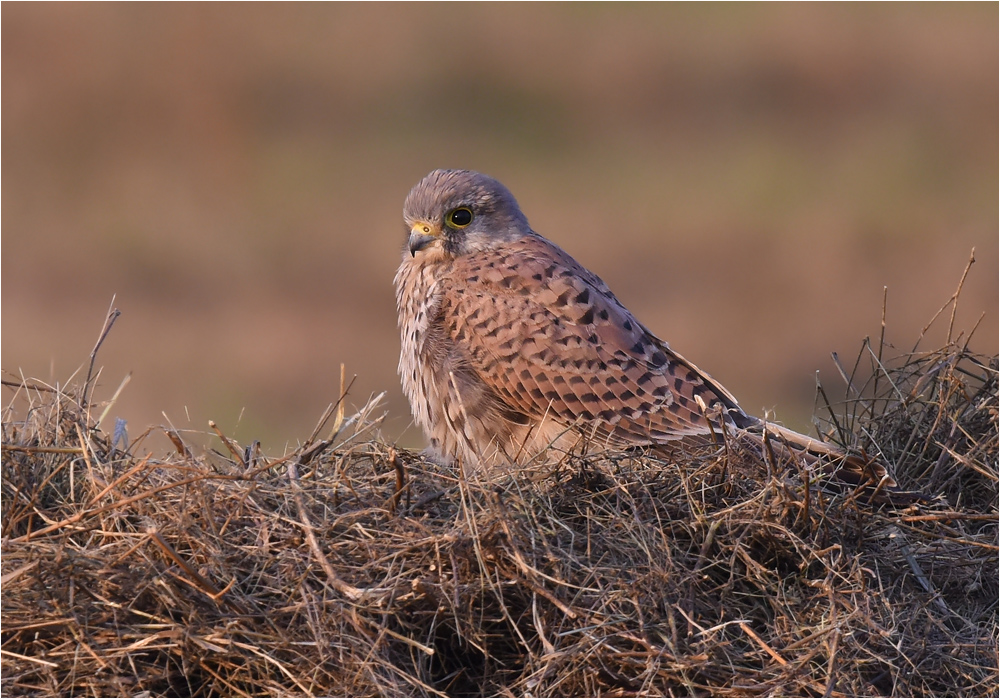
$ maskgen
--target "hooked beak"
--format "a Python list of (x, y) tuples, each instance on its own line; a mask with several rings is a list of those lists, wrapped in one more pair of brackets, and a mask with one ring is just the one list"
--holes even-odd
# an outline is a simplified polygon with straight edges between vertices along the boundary
[(412, 258), (419, 251), (427, 247), (440, 238), (441, 234), (440, 230), (436, 227), (423, 222), (416, 222), (411, 229), (408, 242), (408, 246)]

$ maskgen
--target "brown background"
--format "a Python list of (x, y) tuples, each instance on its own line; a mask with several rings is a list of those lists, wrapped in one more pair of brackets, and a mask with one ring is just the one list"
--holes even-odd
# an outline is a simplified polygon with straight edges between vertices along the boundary
[[(973, 245), (979, 258), (964, 292), (957, 325), (967, 329), (986, 313), (972, 347), (995, 354), (998, 329), (998, 6), (992, 3), (969, 5), (274, 5), (3, 4), (2, 12), (2, 367), (59, 382), (85, 363), (113, 294), (123, 314), (98, 358), (104, 369), (97, 395), (107, 399), (128, 371), (135, 375), (111, 414), (128, 418), (131, 435), (165, 419), (202, 433), (210, 417), (241, 440), (262, 439), (270, 453), (307, 436), (321, 411), (336, 397), (340, 362), (358, 376), (351, 403), (388, 389), (387, 438), (403, 435), (410, 418), (395, 375), (398, 346), (391, 281), (404, 239), (399, 210), (410, 186), (434, 167), (469, 167), (497, 176), (513, 190), (535, 228), (599, 273), (646, 324), (733, 391), (750, 413), (776, 407), (779, 419), (800, 428), (808, 427), (817, 368), (827, 385), (838, 385), (830, 351), (853, 359), (864, 336), (878, 334), (883, 285), (889, 286), (889, 339), (905, 347), (953, 291)], [(422, 440), (410, 429), (401, 440), (413, 446)]]

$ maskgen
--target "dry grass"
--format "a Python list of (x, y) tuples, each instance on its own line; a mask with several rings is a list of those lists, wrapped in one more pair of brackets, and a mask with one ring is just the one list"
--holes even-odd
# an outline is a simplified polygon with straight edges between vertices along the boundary
[(640, 454), (589, 454), (486, 478), (466, 478), (373, 439), (374, 406), (346, 421), (341, 414), (293, 453), (275, 459), (221, 437), (221, 450), (195, 455), (179, 434), (168, 432), (178, 451), (161, 458), (140, 454), (141, 438), (131, 445), (93, 428), (98, 408), (80, 394), (25, 381), (7, 382), (16, 395), (3, 415), (2, 563), (2, 688), (4, 695), (638, 695), (994, 695), (998, 692), (997, 359), (971, 355), (959, 339), (938, 350), (888, 359), (889, 349), (865, 346), (859, 358), (875, 368), (848, 372), (848, 405), (826, 427), (893, 462), (902, 485), (940, 496), (935, 502), (898, 509), (868, 504), (857, 494), (803, 481), (798, 469), (767, 469), (757, 456), (732, 446), (668, 461)]

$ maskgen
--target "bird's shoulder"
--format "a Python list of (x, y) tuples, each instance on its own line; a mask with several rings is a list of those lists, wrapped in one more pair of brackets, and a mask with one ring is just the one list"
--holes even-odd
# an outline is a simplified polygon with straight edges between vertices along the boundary
[[(615, 347), (632, 347), (649, 332), (618, 300), (604, 282), (552, 242), (532, 234), (498, 249), (470, 254), (456, 259), (443, 282), (445, 315), (451, 317), (457, 332), (470, 326), (475, 327), (480, 337), (493, 337), (507, 328), (515, 329), (524, 337), (543, 338), (563, 347), (562, 356), (567, 360), (581, 337), (593, 344), (602, 343)], [(483, 327), (492, 320), (493, 328)]]
[[(449, 269), (447, 286), (459, 295), (470, 294), (476, 297), (490, 297), (495, 299), (522, 298), (524, 305), (542, 306), (554, 315), (585, 324), (590, 323), (586, 313), (596, 306), (612, 306), (631, 317), (603, 280), (578, 262), (554, 243), (533, 233), (500, 248), (476, 252), (456, 259)], [(643, 327), (632, 317), (631, 325), (637, 329)], [(594, 312), (599, 313), (602, 308), (595, 308)]]

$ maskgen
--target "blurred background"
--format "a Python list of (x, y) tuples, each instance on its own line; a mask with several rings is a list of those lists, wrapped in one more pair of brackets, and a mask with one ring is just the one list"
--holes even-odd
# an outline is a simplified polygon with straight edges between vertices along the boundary
[[(534, 227), (600, 275), (646, 325), (731, 390), (750, 413), (772, 410), (789, 426), (808, 430), (817, 371), (832, 393), (843, 394), (830, 351), (852, 363), (865, 336), (878, 337), (884, 289), (888, 285), (887, 338), (902, 350), (911, 348), (921, 329), (954, 290), (974, 245), (977, 259), (963, 292), (956, 327), (969, 330), (984, 313), (971, 348), (998, 352), (998, 5), (994, 4), (392, 4), (2, 4), (2, 369), (61, 383), (86, 364), (112, 298), (123, 313), (97, 357), (103, 371), (95, 398), (108, 399), (128, 372), (134, 375), (111, 413), (127, 419), (131, 436), (165, 421), (203, 433), (210, 418), (242, 442), (260, 438), (269, 454), (305, 439), (338, 390), (340, 362), (357, 378), (347, 404), (360, 406), (372, 392), (388, 391), (384, 437), (419, 447), (395, 372), (399, 349), (392, 282), (404, 240), (400, 211), (409, 188), (433, 167), (463, 167), (490, 173), (513, 190)], [(933, 328), (924, 346), (943, 345), (946, 322)]]

